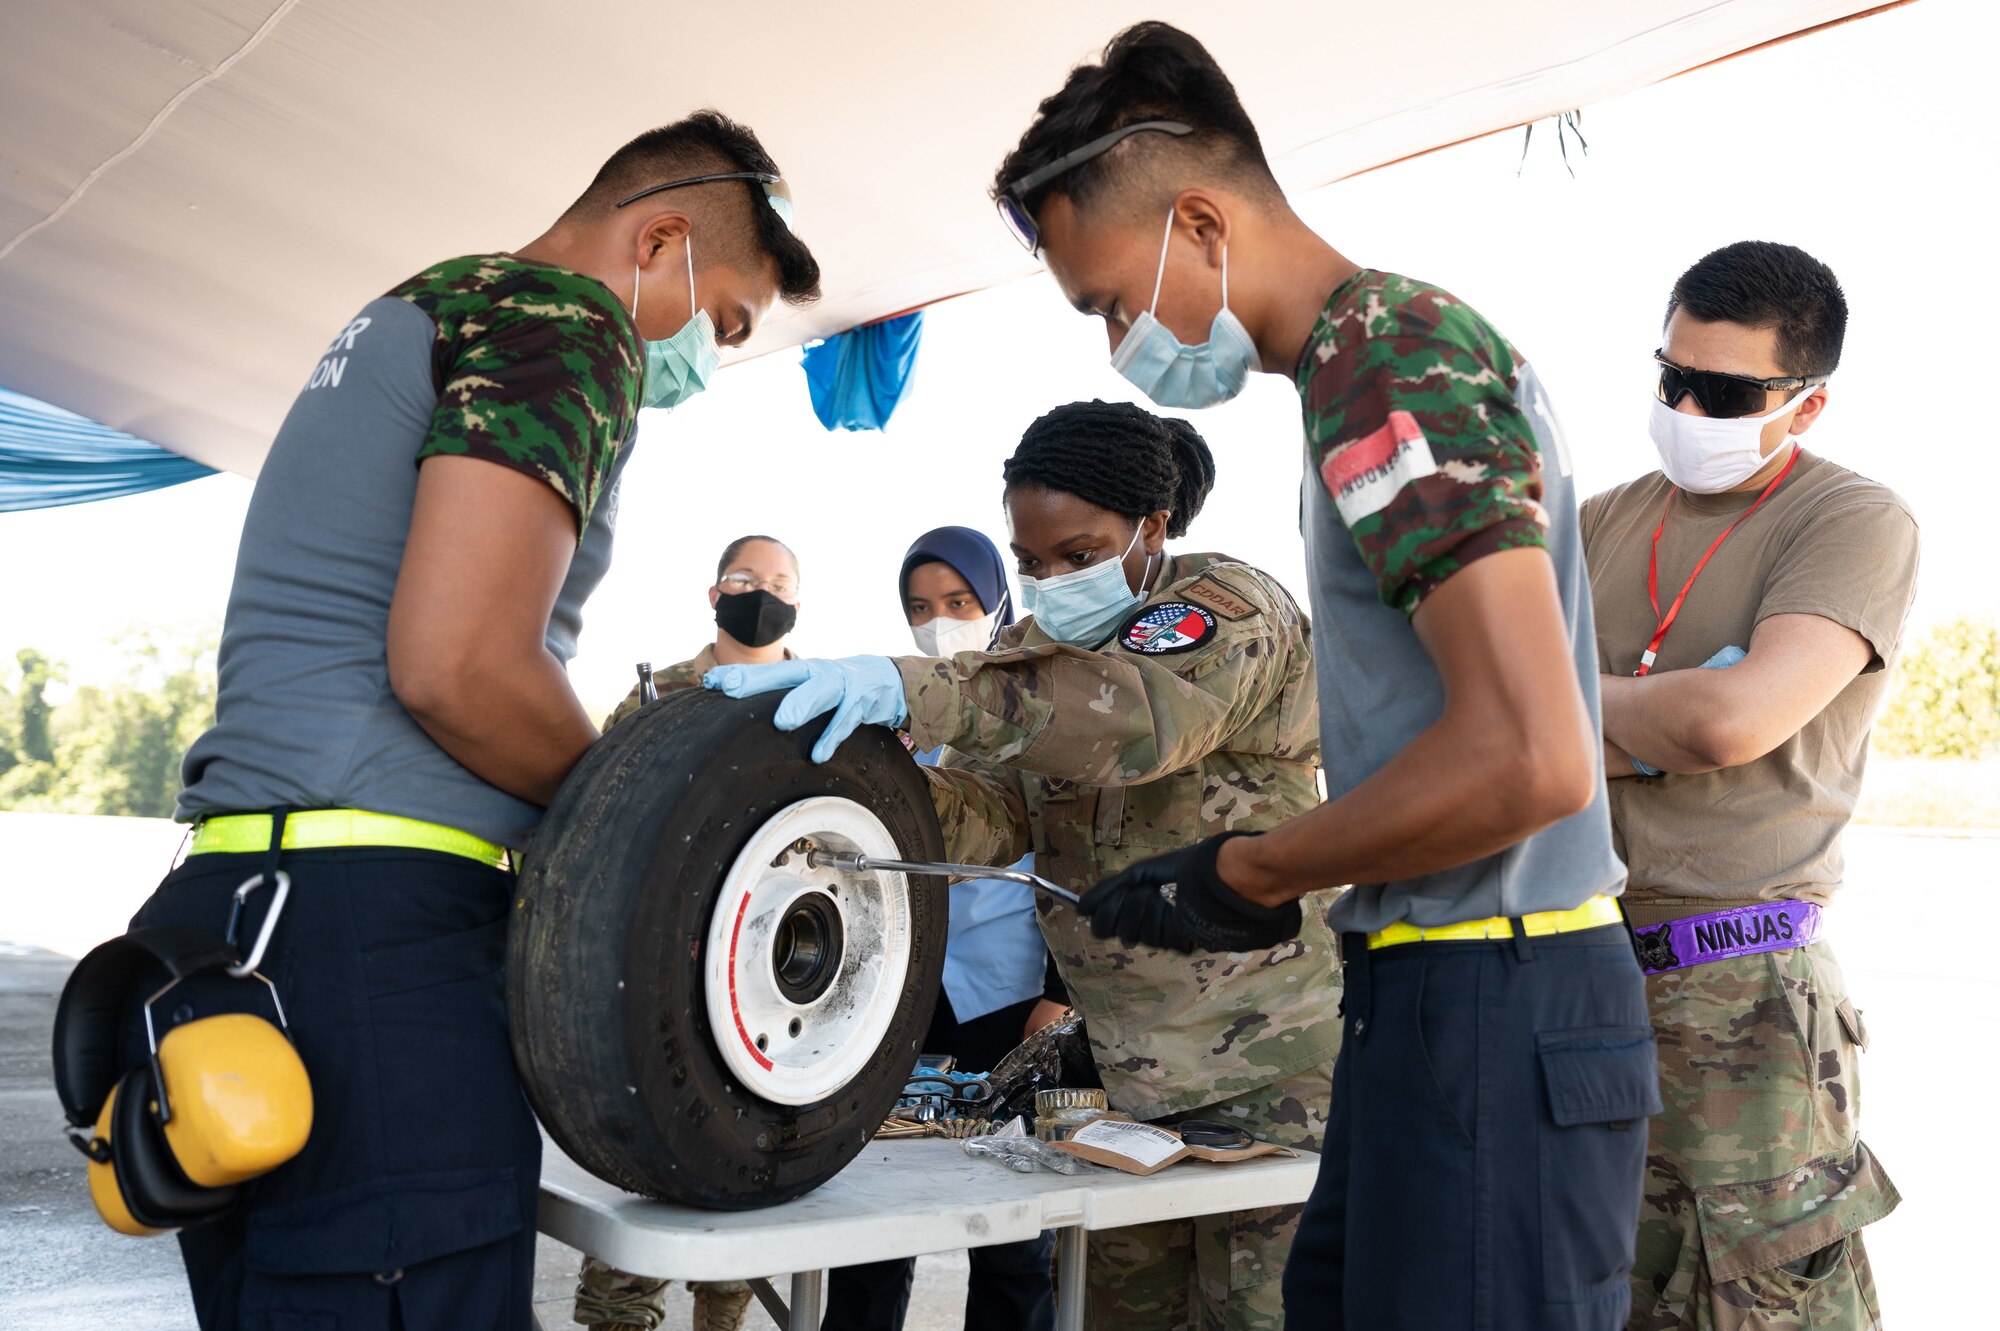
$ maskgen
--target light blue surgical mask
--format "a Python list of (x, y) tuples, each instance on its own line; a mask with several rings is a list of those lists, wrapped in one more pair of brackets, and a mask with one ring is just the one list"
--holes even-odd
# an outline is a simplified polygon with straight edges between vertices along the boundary
[(1242, 391), (1251, 370), (1260, 363), (1254, 343), (1246, 329), (1228, 308), (1226, 243), (1222, 255), (1222, 307), (1212, 322), (1208, 341), (1192, 346), (1184, 345), (1155, 317), (1174, 220), (1170, 210), (1151, 307), (1136, 318), (1112, 359), (1112, 367), (1159, 406), (1188, 409), (1203, 408), (1229, 400)]
[[(641, 405), (651, 408), (671, 408), (705, 390), (720, 365), (713, 324), (707, 312), (696, 305), (690, 236), (685, 238), (691, 306), (696, 312), (671, 338), (646, 342), (646, 363)], [(636, 325), (639, 294), (639, 270), (635, 263), (632, 314)]]
[[(1140, 594), (1133, 591), (1125, 576), (1123, 561), (1137, 543), (1144, 525), (1142, 521), (1121, 558), (1065, 574), (1039, 579), (1024, 579), (1021, 588), (1022, 605), (1045, 634), (1055, 641), (1088, 648), (1096, 647), (1109, 638), (1121, 618), (1142, 602)], [(1150, 575), (1151, 555), (1141, 579), (1142, 587)]]

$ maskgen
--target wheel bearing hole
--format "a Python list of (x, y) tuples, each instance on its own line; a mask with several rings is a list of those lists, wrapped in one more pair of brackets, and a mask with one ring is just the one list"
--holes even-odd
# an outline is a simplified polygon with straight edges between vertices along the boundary
[[(819, 998), (831, 985), (840, 968), (844, 947), (844, 930), (839, 909), (830, 897), (819, 893), (809, 893), (798, 898), (787, 909), (773, 934), (772, 965), (777, 988), (790, 1001), (803, 1006)], [(803, 1026), (794, 1018), (792, 1034), (795, 1038)]]

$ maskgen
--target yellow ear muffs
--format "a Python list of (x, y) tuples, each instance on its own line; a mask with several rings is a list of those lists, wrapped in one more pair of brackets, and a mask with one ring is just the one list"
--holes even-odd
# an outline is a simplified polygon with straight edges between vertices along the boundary
[(158, 1058), (170, 1110), (163, 1134), (176, 1162), (191, 1182), (204, 1187), (225, 1187), (267, 1172), (298, 1155), (309, 1135), (312, 1121), (312, 1094), (306, 1071), (293, 1045), (279, 1028), (259, 1016), (237, 1013), (204, 1018), (170, 1030), (159, 1043)]
[[(136, 929), (91, 950), (71, 973), (57, 1007), (53, 1043), (55, 1088), (67, 1121), (64, 1132), (88, 1159), (87, 1180), (94, 1207), (109, 1227), (128, 1236), (150, 1236), (216, 1218), (236, 1203), (240, 1182), (276, 1168), (300, 1153), (311, 1130), (312, 1098), (305, 1068), (284, 1031), (284, 1010), (276, 988), (258, 969), (289, 889), (289, 874), (273, 874), (275, 895), (247, 959), (237, 951), (236, 934), (244, 900), (266, 882), (261, 873), (239, 886), (225, 936), (180, 924)], [(154, 1007), (185, 978), (210, 974), (254, 980), (266, 990), (278, 1023), (240, 1012), (186, 1021), (158, 1038)], [(148, 1051), (143, 1063), (132, 1067), (120, 1033), (135, 998), (144, 1023)]]
[[(87, 1166), (88, 1186), (93, 1205), (103, 1221), (116, 1232), (135, 1237), (158, 1236), (169, 1231), (144, 1225), (134, 1218), (122, 1192), (111, 1156), (106, 1148), (102, 1162), (93, 1155)], [(107, 1148), (111, 1137), (111, 1126), (118, 1090), (115, 1086), (105, 1100), (95, 1124), (93, 1139)]]

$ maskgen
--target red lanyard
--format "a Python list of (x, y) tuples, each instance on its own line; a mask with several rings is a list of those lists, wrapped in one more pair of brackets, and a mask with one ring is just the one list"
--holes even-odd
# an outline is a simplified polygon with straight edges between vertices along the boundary
[(1748, 509), (1713, 541), (1694, 567), (1680, 591), (1663, 615), (1660, 609), (1658, 590), (1658, 547), (1677, 490), (1671, 493), (1659, 524), (1653, 535), (1647, 582), (1649, 598), (1658, 626), (1642, 655), (1641, 663), (1634, 673), (1635, 677), (1646, 677), (1656, 660), (1658, 649), (1697, 579), (1711, 558), (1737, 527), (1753, 513), (1781, 484), (1796, 464), (1799, 449), (1793, 443), (1791, 457)]

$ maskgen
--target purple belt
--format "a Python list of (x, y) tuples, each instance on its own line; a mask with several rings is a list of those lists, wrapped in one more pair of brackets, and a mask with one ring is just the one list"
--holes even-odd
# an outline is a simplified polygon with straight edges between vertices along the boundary
[(1654, 927), (1632, 930), (1640, 964), (1647, 974), (1766, 952), (1805, 946), (1817, 940), (1822, 912), (1816, 903), (1782, 899), (1749, 907), (1721, 910), (1675, 920)]

